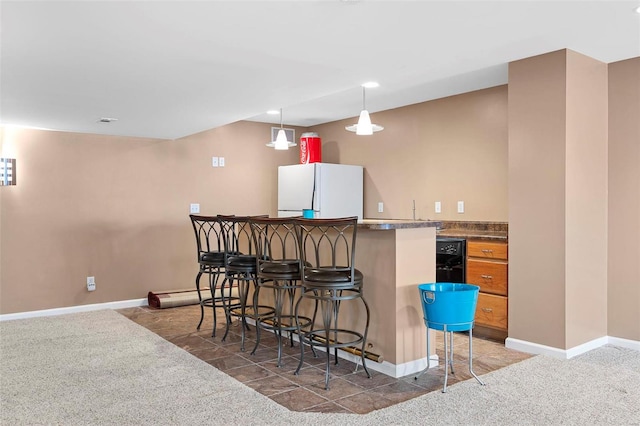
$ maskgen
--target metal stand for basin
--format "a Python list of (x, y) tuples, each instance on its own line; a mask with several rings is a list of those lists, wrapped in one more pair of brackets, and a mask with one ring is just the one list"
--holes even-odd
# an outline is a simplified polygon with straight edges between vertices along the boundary
[[(453, 367), (453, 331), (447, 331), (447, 324), (442, 324), (443, 330), (445, 374), (444, 384), (442, 392), (446, 394), (448, 379), (448, 374), (450, 368), (451, 374), (455, 374)], [(483, 387), (485, 384), (476, 374), (473, 370), (472, 364), (473, 354), (472, 332), (473, 326), (471, 322), (468, 330), (469, 336), (469, 342), (468, 346), (469, 350), (468, 364), (470, 373)], [(427, 339), (427, 364), (426, 368), (413, 378), (416, 380), (420, 377), (430, 368), (429, 364), (430, 348), (430, 335), (429, 331), (430, 327), (427, 327), (427, 331), (426, 335)], [(459, 326), (464, 324), (455, 324)], [(449, 344), (448, 344), (447, 340), (449, 340)]]

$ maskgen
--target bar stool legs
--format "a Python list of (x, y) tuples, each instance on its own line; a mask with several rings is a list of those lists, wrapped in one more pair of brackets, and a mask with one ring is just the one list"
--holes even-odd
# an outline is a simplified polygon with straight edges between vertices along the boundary
[[(196, 289), (198, 294), (201, 314), (197, 329), (199, 331), (204, 319), (204, 307), (211, 307), (213, 316), (213, 325), (211, 337), (216, 337), (217, 321), (217, 308), (224, 308), (225, 315), (228, 325), (231, 319), (225, 307), (237, 299), (232, 296), (231, 286), (229, 286), (227, 294), (225, 297), (225, 290), (227, 282), (226, 278), (223, 279), (222, 283), (219, 287), (220, 276), (225, 274), (217, 267), (205, 266), (199, 271), (196, 278)], [(208, 276), (209, 280), (210, 298), (203, 298), (201, 293), (200, 278), (205, 272)]]
[[(298, 334), (300, 338), (300, 358), (298, 367), (293, 374), (298, 375), (304, 363), (304, 345), (310, 345), (315, 358), (316, 356), (315, 347), (324, 347), (326, 354), (325, 377), (325, 389), (329, 390), (331, 355), (333, 351), (335, 365), (339, 363), (338, 349), (352, 347), (360, 345), (360, 357), (363, 368), (368, 377), (372, 377), (366, 365), (365, 348), (370, 320), (370, 312), (368, 304), (359, 291), (351, 290), (349, 295), (343, 296), (343, 290), (329, 289), (306, 289), (297, 301), (295, 310), (298, 327)], [(366, 324), (363, 334), (357, 331), (340, 328), (337, 326), (340, 303), (344, 300), (355, 300), (359, 299), (363, 302), (366, 312)], [(305, 298), (309, 298), (319, 302), (321, 314), (322, 327), (313, 327), (308, 331), (303, 331), (299, 320), (299, 310), (300, 302)], [(349, 336), (347, 342), (339, 340), (339, 335)]]
[[(200, 279), (203, 273), (202, 271), (199, 271), (196, 278), (195, 283), (196, 281), (196, 288), (198, 295), (201, 314), (199, 322), (197, 326), (197, 330), (200, 330), (200, 328), (203, 322), (204, 318), (204, 301), (201, 295), (200, 286)], [(213, 333), (215, 333), (216, 316), (215, 312), (215, 308), (213, 309), (214, 323), (214, 329)], [(212, 337), (214, 337), (213, 334)]]
[(197, 326), (197, 330), (200, 330), (204, 317), (204, 307), (208, 306), (212, 307), (213, 319), (212, 337), (215, 337), (215, 334), (217, 326), (217, 322), (216, 307), (221, 306), (221, 300), (218, 300), (218, 305), (216, 299), (215, 292), (219, 276), (219, 271), (218, 273), (210, 271), (207, 272), (209, 280), (209, 287), (211, 295), (211, 299), (203, 299), (201, 295), (200, 284), (200, 279), (204, 271), (200, 271), (197, 275), (196, 280), (196, 287), (199, 298), (201, 314), (199, 322)]
[(274, 307), (274, 311), (266, 313), (257, 318), (256, 327), (256, 342), (253, 350), (250, 354), (255, 355), (259, 345), (261, 329), (272, 330), (278, 342), (277, 353), (277, 367), (282, 367), (283, 341), (283, 332), (289, 333), (289, 343), (291, 347), (294, 347), (293, 333), (297, 331), (299, 323), (302, 328), (307, 327), (312, 323), (311, 318), (305, 317), (296, 318), (294, 314), (294, 303), (296, 291), (301, 287), (297, 284), (297, 280), (286, 279), (282, 280), (278, 279), (273, 279), (272, 281), (259, 284), (254, 295), (254, 306), (258, 307), (258, 298), (259, 290), (263, 287), (273, 289)]
[(228, 282), (232, 284), (237, 281), (237, 287), (239, 302), (237, 305), (227, 304), (224, 308), (227, 321), (225, 333), (221, 340), (224, 342), (228, 335), (232, 316), (238, 316), (240, 320), (241, 332), (241, 351), (245, 352), (245, 345), (246, 331), (250, 329), (246, 320), (247, 316), (247, 304), (250, 282), (253, 281), (255, 282), (255, 278), (242, 276), (233, 276), (228, 279)]

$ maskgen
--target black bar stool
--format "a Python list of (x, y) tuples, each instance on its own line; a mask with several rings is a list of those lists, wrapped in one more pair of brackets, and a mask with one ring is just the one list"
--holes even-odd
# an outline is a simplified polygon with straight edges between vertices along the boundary
[[(239, 299), (231, 294), (231, 286), (227, 284), (226, 277), (219, 286), (219, 278), (224, 276), (225, 257), (224, 252), (224, 244), (220, 224), (216, 216), (210, 216), (190, 215), (191, 222), (195, 233), (197, 248), (197, 259), (199, 266), (199, 270), (195, 280), (200, 305), (201, 315), (197, 328), (199, 331), (204, 318), (204, 307), (211, 307), (213, 314), (213, 326), (212, 337), (215, 337), (217, 322), (216, 308), (225, 308), (229, 306), (239, 306)], [(203, 298), (200, 285), (200, 279), (203, 274), (207, 274), (209, 278), (209, 286), (211, 297)], [(225, 314), (227, 318), (227, 325), (231, 321), (226, 309)]]
[[(359, 349), (363, 368), (370, 379), (371, 375), (366, 367), (365, 348), (370, 319), (369, 307), (362, 294), (363, 274), (354, 267), (356, 248), (357, 217), (331, 219), (310, 219), (296, 218), (295, 222), (301, 259), (300, 264), (302, 283), (302, 293), (296, 304), (295, 311), (296, 319), (299, 319), (299, 310), (301, 302), (305, 299), (310, 299), (320, 303), (322, 325), (312, 324), (310, 330), (302, 331), (301, 322), (297, 320), (301, 345), (300, 362), (295, 374), (299, 374), (304, 361), (304, 344), (308, 344), (316, 355), (314, 347), (324, 347), (327, 355), (325, 378), (325, 389), (329, 390), (330, 366), (330, 354), (333, 349), (335, 364), (338, 365), (338, 349), (343, 348)], [(365, 307), (366, 322), (363, 330), (340, 328), (338, 324), (340, 306), (342, 302), (360, 299)]]
[[(274, 301), (274, 312), (258, 316), (256, 326), (257, 339), (252, 354), (256, 353), (260, 340), (260, 329), (272, 330), (277, 338), (278, 346), (278, 354), (277, 367), (282, 366), (282, 332), (289, 332), (290, 346), (294, 347), (293, 332), (298, 330), (294, 310), (294, 302), (296, 293), (301, 286), (300, 258), (294, 223), (290, 218), (254, 218), (250, 220), (257, 257), (257, 285), (254, 295), (254, 312), (258, 312), (259, 293), (261, 289), (272, 290)], [(311, 323), (311, 319), (307, 317), (300, 317), (298, 321), (304, 321), (302, 327), (306, 327)]]
[[(265, 215), (259, 216), (229, 216), (219, 215), (218, 219), (220, 223), (224, 243), (225, 253), (224, 260), (225, 278), (233, 285), (237, 285), (239, 301), (239, 306), (228, 304), (224, 308), (228, 316), (235, 316), (241, 319), (241, 351), (245, 350), (246, 329), (248, 331), (247, 317), (256, 320), (259, 316), (274, 312), (274, 307), (259, 305), (254, 307), (253, 304), (247, 305), (251, 284), (253, 282), (255, 291), (257, 277), (257, 267), (256, 249), (252, 235), (249, 220), (253, 218), (269, 217)], [(226, 340), (229, 330), (229, 321), (222, 340)]]

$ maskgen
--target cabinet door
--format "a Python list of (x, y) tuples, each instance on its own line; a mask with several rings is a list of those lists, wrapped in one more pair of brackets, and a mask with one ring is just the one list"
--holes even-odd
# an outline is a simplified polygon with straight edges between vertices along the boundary
[(507, 320), (508, 316), (507, 305), (507, 297), (502, 296), (479, 293), (475, 318), (475, 324), (494, 328), (503, 330), (507, 330)]
[(467, 248), (467, 253), (468, 257), (474, 257), (490, 259), (507, 260), (508, 256), (508, 244), (501, 242), (473, 241), (468, 241)]
[(472, 259), (468, 259), (467, 264), (467, 275), (466, 282), (472, 284), (480, 286), (480, 291), (483, 292), (507, 296), (508, 292), (507, 277), (507, 263), (500, 261), (488, 261)]

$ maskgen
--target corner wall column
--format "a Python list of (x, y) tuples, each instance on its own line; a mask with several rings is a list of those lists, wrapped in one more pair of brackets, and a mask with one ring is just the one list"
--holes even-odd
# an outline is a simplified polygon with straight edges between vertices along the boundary
[(607, 65), (573, 51), (562, 50), (510, 63), (508, 94), (509, 170), (509, 338), (565, 350), (584, 344), (607, 335), (607, 141), (608, 136)]

